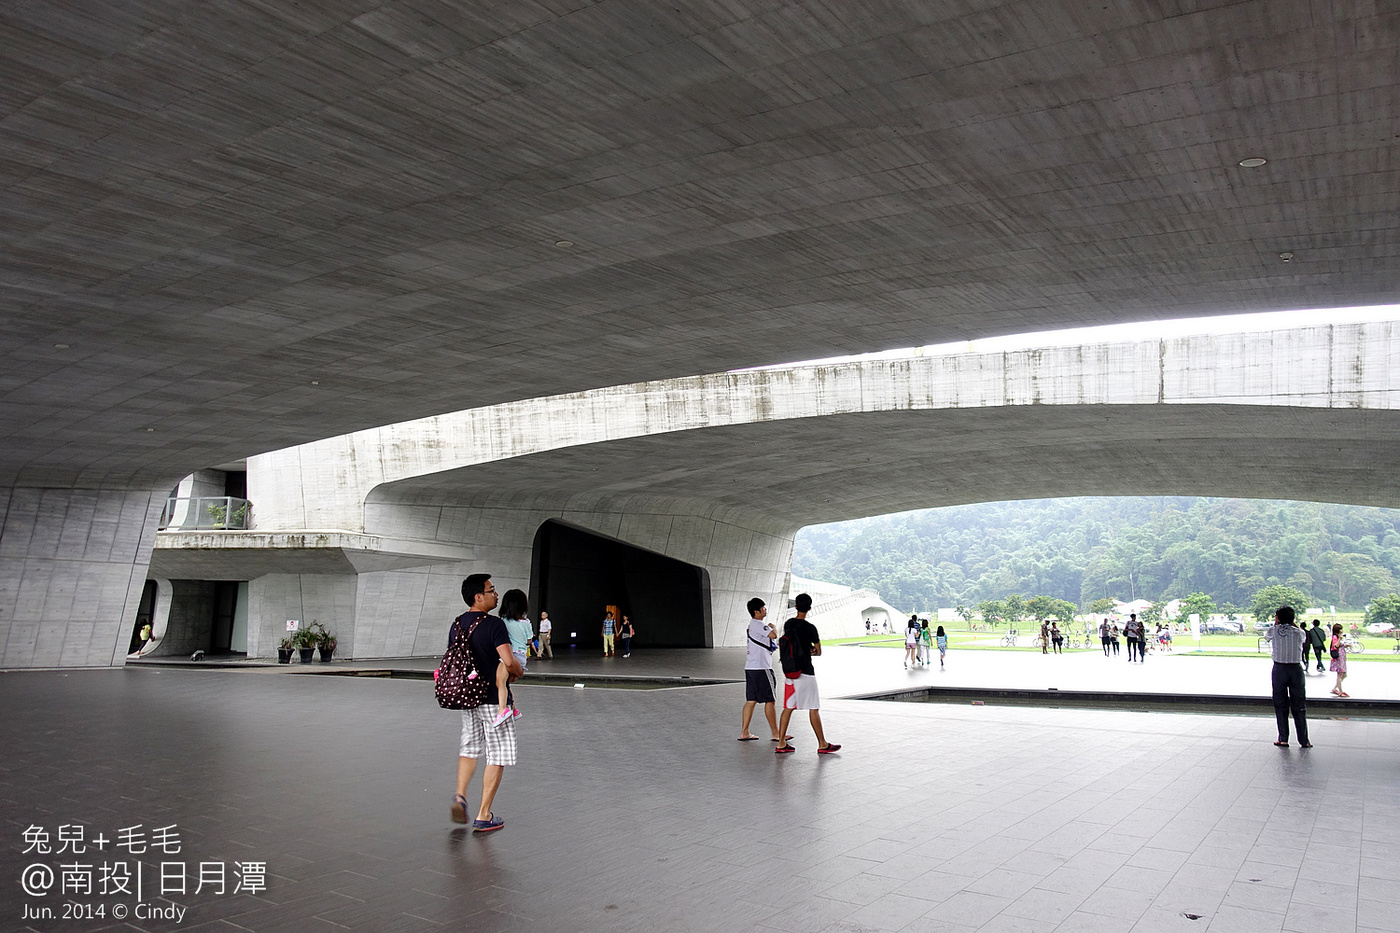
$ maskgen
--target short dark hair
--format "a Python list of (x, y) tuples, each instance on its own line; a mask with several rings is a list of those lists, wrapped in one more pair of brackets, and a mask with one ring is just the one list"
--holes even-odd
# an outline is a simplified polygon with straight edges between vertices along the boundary
[(755, 617), (758, 611), (766, 605), (762, 598), (754, 597), (747, 602), (747, 609), (751, 617)]
[(1276, 617), (1279, 623), (1290, 624), (1294, 622), (1296, 616), (1296, 612), (1292, 607), (1286, 606), (1280, 606), (1276, 612)]
[(476, 597), (484, 592), (487, 583), (491, 578), (490, 574), (483, 574), (479, 573), (467, 576), (463, 581), (461, 591), (464, 602), (470, 607), (474, 602)]
[(528, 600), (526, 594), (521, 589), (510, 589), (503, 595), (499, 612), (500, 616), (505, 619), (517, 620), (525, 618), (528, 612)]
[(812, 604), (812, 598), (807, 593), (801, 593), (795, 599), (794, 603), (795, 607), (798, 612), (805, 612), (810, 611)]
[(1318, 626), (1321, 624), (1321, 620), (1316, 618), (1312, 620), (1312, 622), (1314, 626)]

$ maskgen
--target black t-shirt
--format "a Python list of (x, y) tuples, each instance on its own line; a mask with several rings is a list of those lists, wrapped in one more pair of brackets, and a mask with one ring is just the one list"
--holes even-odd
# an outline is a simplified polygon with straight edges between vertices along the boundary
[(804, 619), (793, 618), (787, 620), (784, 626), (784, 633), (792, 642), (793, 657), (801, 662), (801, 670), (804, 674), (814, 676), (815, 672), (812, 662), (811, 647), (819, 643), (819, 633), (813, 624)]
[(495, 683), (498, 664), (502, 663), (497, 648), (502, 645), (510, 647), (510, 637), (503, 620), (498, 617), (469, 611), (461, 616), (451, 629), (448, 646), (452, 645), (459, 631), (465, 634), (477, 618), (481, 619), (470, 639), (469, 648), (477, 671), (491, 683)]

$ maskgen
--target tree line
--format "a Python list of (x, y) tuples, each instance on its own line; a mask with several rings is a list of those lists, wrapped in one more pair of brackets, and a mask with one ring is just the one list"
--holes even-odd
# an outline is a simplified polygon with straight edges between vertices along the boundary
[(940, 607), (972, 607), (1027, 592), (1088, 610), (1096, 601), (1146, 599), (1155, 603), (1201, 596), (1221, 612), (1252, 613), (1257, 594), (1270, 587), (1289, 587), (1310, 604), (1356, 611), (1380, 596), (1395, 593), (1400, 572), (1400, 510), (1319, 503), (1191, 497), (1088, 497), (979, 504), (913, 512), (801, 529), (794, 543), (794, 574), (875, 590), (894, 605), (925, 613)]

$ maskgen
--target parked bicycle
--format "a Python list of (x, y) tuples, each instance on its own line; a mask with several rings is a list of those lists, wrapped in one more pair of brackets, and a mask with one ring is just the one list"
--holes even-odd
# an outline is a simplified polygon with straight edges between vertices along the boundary
[(1013, 628), (1009, 628), (1001, 640), (1002, 646), (1009, 647), (1016, 647), (1018, 631)]
[(1365, 652), (1365, 646), (1355, 634), (1349, 633), (1343, 637), (1342, 643), (1345, 647), (1348, 654), (1357, 654)]

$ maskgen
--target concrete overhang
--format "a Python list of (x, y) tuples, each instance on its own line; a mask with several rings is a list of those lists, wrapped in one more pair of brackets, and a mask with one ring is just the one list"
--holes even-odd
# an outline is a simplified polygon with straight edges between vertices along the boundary
[(1400, 325), (1384, 322), (1057, 347), (1001, 353), (947, 353), (898, 359), (824, 364), (662, 381), (475, 409), (361, 432), (254, 458), (249, 483), (259, 522), (268, 528), (322, 527), (364, 519), (364, 531), (376, 532), (374, 509), (382, 504), (447, 502), (478, 508), (596, 510), (604, 499), (638, 509), (650, 498), (677, 510), (749, 512), (789, 527), (917, 508), (981, 501), (1078, 495), (1188, 494), (1321, 500), (1400, 506), (1393, 468), (1400, 452)]
[(411, 542), (343, 531), (279, 533), (222, 531), (214, 532), (160, 532), (156, 538), (149, 567), (149, 577), (172, 579), (220, 579), (249, 580), (270, 573), (317, 574), (341, 574), (404, 569), (472, 559), (472, 549), (417, 541)]
[(514, 400), (763, 364), (1093, 323), (1391, 302), (1400, 290), (1400, 178), (1394, 170), (1397, 22), (1385, 4), (1230, 3), (1089, 5), (1063, 0), (994, 6), (896, 0), (848, 17), (792, 4), (432, 4), (395, 0), (372, 5), (37, 2), (5, 6), (0, 34), (0, 484), (158, 487), (198, 468), (378, 424)]

